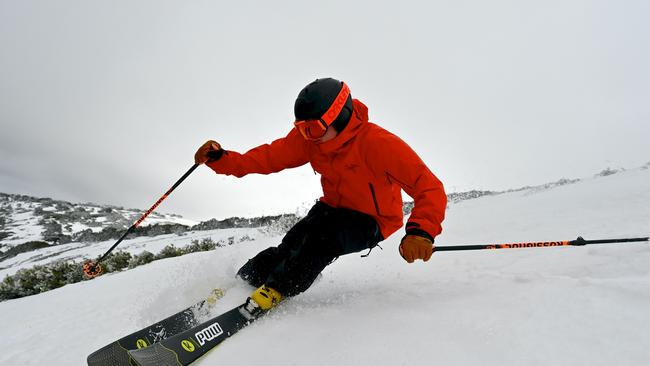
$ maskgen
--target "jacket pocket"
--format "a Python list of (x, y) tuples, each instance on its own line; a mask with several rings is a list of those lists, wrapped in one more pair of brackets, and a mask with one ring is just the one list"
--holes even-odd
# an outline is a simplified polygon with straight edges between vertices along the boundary
[(372, 183), (368, 183), (371, 194), (375, 208), (376, 212), (378, 216), (381, 216), (379, 205), (377, 200), (376, 193), (374, 187)]

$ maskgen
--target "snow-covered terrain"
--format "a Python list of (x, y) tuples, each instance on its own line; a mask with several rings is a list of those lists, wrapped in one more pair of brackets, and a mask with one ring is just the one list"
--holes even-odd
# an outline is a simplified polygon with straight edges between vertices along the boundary
[[(280, 305), (274, 312), (245, 329), (199, 361), (198, 365), (517, 365), (650, 365), (650, 244), (620, 244), (579, 247), (436, 253), (428, 263), (406, 264), (397, 253), (400, 232), (385, 240), (367, 259), (355, 254), (340, 258), (325, 270), (323, 278), (306, 292)], [(226, 295), (213, 310), (214, 315), (241, 303), (252, 289), (234, 278), (237, 268), (256, 252), (280, 241), (281, 236), (267, 236), (254, 229), (237, 229), (253, 239), (211, 251), (164, 260), (37, 295), (0, 303), (0, 365), (83, 365), (88, 354), (119, 337), (166, 316), (206, 296), (214, 286), (226, 289)], [(458, 202), (450, 206), (442, 235), (436, 241), (440, 245), (575, 239), (580, 234), (587, 239), (646, 236), (650, 233), (650, 168), (633, 170), (540, 189), (527, 189)], [(127, 245), (147, 245), (142, 237)], [(101, 251), (107, 243), (100, 243), (93, 250)]]
[[(72, 237), (87, 231), (97, 233), (107, 228), (126, 229), (142, 215), (145, 211), (106, 205), (101, 205), (90, 203), (73, 203), (45, 198), (30, 197), (30, 196), (0, 193), (0, 249), (7, 248), (30, 241), (43, 240), (49, 242), (67, 242), (61, 239)], [(192, 226), (198, 223), (176, 215), (153, 212), (141, 226), (146, 226), (158, 224), (174, 224)]]
[[(91, 258), (97, 258), (107, 251), (116, 241), (112, 239), (96, 243), (78, 242), (52, 246), (19, 254), (13, 257), (8, 258), (0, 262), (0, 280), (7, 275), (12, 275), (22, 268), (30, 268), (36, 265), (42, 265), (61, 260), (81, 262)], [(251, 240), (263, 234), (259, 229), (250, 229), (234, 228), (225, 229), (188, 232), (190, 233), (160, 235), (153, 237), (141, 237), (124, 240), (119, 246), (119, 250), (125, 251), (134, 255), (139, 254), (146, 250), (154, 254), (158, 253), (166, 246), (172, 244), (178, 248), (182, 248), (188, 245), (194, 240), (200, 240), (208, 238), (216, 242), (227, 244)]]

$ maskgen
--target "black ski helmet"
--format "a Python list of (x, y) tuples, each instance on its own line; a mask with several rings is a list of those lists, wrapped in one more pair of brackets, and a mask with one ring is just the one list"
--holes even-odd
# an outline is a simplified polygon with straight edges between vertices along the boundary
[[(296, 99), (294, 107), (294, 112), (296, 120), (320, 119), (329, 108), (334, 101), (341, 90), (343, 85), (341, 81), (331, 78), (322, 78), (314, 81), (303, 88)], [(343, 108), (331, 125), (340, 133), (347, 125), (352, 114), (352, 97), (349, 95)]]

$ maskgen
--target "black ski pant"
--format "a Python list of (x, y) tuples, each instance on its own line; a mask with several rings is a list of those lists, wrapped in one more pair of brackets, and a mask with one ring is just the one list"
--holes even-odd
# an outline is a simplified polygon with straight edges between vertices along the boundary
[(279, 246), (268, 248), (259, 253), (240, 268), (237, 275), (253, 286), (258, 287), (264, 284), (278, 291), (285, 296), (294, 296), (308, 289), (323, 269), (341, 255), (353, 253), (372, 248), (383, 240), (378, 225), (373, 217), (353, 210), (342, 208), (334, 208), (319, 201), (310, 210), (308, 214), (289, 230)]

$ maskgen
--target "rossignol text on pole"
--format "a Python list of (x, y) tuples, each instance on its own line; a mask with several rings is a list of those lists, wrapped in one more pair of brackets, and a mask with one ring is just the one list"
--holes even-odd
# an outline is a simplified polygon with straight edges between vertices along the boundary
[(529, 248), (551, 247), (570, 246), (581, 246), (595, 244), (604, 244), (625, 243), (649, 241), (649, 237), (634, 238), (616, 239), (586, 240), (579, 236), (576, 240), (566, 241), (536, 242), (511, 243), (497, 244), (471, 245), (443, 246), (435, 246), (433, 251), (454, 251), (473, 250), (496, 249), (506, 249)]
[(83, 273), (89, 278), (94, 278), (102, 273), (102, 269), (99, 264), (125, 239), (127, 235), (134, 231), (160, 204), (164, 200), (199, 166), (199, 164), (194, 164), (175, 184), (156, 201), (152, 207), (148, 210), (130, 227), (127, 230), (100, 258), (95, 261), (89, 261), (83, 264)]

